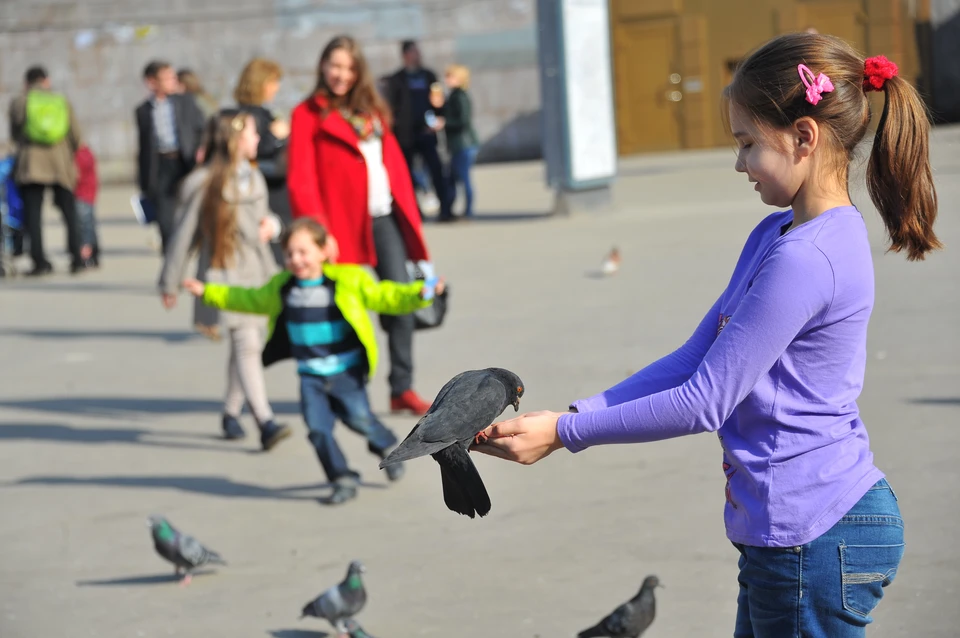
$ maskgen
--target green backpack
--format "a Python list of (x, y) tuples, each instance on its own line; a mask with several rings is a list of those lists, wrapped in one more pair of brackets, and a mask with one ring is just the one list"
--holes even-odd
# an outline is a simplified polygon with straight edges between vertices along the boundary
[(29, 141), (44, 145), (55, 145), (65, 138), (70, 128), (70, 111), (68, 103), (65, 97), (59, 94), (40, 90), (33, 90), (28, 92), (26, 100), (24, 134)]

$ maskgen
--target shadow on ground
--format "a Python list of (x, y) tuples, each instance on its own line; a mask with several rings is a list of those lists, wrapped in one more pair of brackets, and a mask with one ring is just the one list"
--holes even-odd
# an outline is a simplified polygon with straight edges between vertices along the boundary
[[(37, 411), (41, 412), (107, 418), (132, 418), (150, 414), (221, 413), (223, 406), (222, 401), (217, 400), (161, 397), (51, 397), (35, 399), (0, 401), (0, 407)], [(276, 414), (300, 415), (300, 407), (298, 402), (290, 401), (270, 402)]]
[(272, 630), (267, 633), (274, 638), (327, 638), (331, 635), (322, 631), (315, 631), (296, 629), (282, 629), (280, 630)]
[[(104, 579), (80, 580), (76, 582), (76, 586), (80, 587), (143, 586), (177, 583), (181, 582), (181, 576), (171, 573), (166, 574), (157, 574), (129, 577), (123, 577)], [(214, 570), (201, 570), (192, 572), (193, 579), (195, 578), (216, 573)]]
[(960, 406), (960, 397), (926, 397), (922, 398), (913, 398), (907, 401), (912, 404), (923, 405), (957, 406)]
[(179, 343), (205, 339), (199, 333), (187, 331), (137, 330), (69, 330), (25, 329), (10, 329), (0, 330), (0, 336), (11, 336), (45, 340), (106, 339), (159, 340), (168, 343)]
[[(64, 486), (83, 487), (88, 486), (136, 489), (163, 489), (226, 498), (258, 499), (323, 502), (327, 495), (309, 494), (302, 493), (318, 490), (329, 490), (332, 486), (326, 483), (283, 487), (276, 488), (235, 481), (224, 476), (184, 475), (147, 475), (135, 476), (107, 475), (88, 477), (54, 476), (41, 476), (25, 478), (8, 485), (25, 486)], [(361, 487), (369, 489), (385, 489), (387, 484), (361, 482)]]

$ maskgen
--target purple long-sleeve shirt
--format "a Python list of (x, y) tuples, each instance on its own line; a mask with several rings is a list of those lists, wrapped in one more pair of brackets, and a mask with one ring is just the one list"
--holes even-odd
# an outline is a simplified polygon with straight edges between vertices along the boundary
[(683, 346), (610, 389), (572, 404), (579, 412), (561, 415), (557, 431), (566, 448), (576, 453), (593, 445), (648, 442), (702, 432), (717, 432), (723, 449), (723, 470), (727, 478), (725, 520), (729, 540), (753, 546), (790, 547), (810, 542), (834, 525), (883, 475), (874, 465), (867, 434), (856, 404), (864, 379), (867, 327), (874, 300), (873, 267), (866, 229), (860, 213), (853, 207), (838, 207), (784, 233), (783, 229), (792, 222), (792, 211), (774, 213), (761, 222), (748, 239), (726, 289)]

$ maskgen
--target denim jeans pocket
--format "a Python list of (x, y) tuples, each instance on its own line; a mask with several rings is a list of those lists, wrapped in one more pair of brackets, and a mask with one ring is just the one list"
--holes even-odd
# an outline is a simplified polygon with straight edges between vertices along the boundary
[(883, 597), (883, 588), (890, 584), (894, 579), (905, 548), (903, 543), (892, 545), (847, 545), (842, 540), (839, 547), (841, 563), (841, 575), (843, 606), (848, 611), (866, 618)]

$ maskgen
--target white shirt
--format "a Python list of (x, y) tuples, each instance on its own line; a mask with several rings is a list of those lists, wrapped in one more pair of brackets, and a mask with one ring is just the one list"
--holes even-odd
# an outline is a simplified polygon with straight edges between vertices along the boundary
[(358, 141), (358, 145), (366, 164), (368, 175), (368, 207), (371, 217), (381, 217), (391, 214), (393, 201), (388, 175), (383, 161), (382, 144), (381, 138), (372, 135), (365, 140)]

